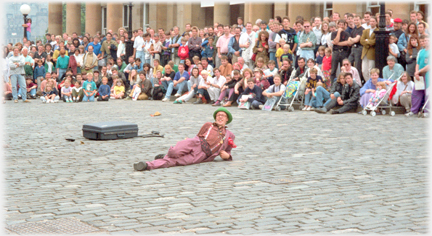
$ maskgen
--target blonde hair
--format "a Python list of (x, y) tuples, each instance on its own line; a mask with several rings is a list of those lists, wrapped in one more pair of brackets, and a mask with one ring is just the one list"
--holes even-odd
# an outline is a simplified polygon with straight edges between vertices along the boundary
[(381, 89), (386, 89), (386, 83), (384, 82), (377, 82), (376, 87), (380, 86), (383, 88)]
[(377, 73), (379, 76), (380, 70), (377, 68), (372, 68), (370, 71), (370, 75), (374, 74), (372, 73)]

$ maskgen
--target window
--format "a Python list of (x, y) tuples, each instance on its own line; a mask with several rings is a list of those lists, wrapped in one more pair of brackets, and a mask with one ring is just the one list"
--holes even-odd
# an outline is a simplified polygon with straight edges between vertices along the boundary
[(332, 13), (333, 9), (333, 3), (331, 2), (324, 2), (323, 7), (324, 7), (323, 11), (324, 13), (324, 17), (329, 17), (331, 16), (333, 12)]
[(374, 17), (377, 13), (381, 12), (380, 11), (380, 6), (379, 2), (368, 2), (367, 5), (367, 10), (371, 12)]
[(143, 27), (145, 33), (145, 31), (147, 26), (149, 26), (149, 5), (148, 3), (144, 3), (143, 6)]
[(414, 3), (414, 10), (418, 11), (422, 11), (424, 13), (424, 17), (423, 21), (427, 22), (427, 17), (429, 14), (428, 3), (425, 1), (418, 1)]
[(101, 34), (105, 34), (107, 30), (107, 8), (106, 6), (101, 8), (102, 12), (102, 30)]

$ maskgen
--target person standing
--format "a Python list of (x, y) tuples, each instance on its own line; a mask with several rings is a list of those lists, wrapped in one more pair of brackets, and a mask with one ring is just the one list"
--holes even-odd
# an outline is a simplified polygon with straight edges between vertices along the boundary
[(347, 39), (351, 36), (345, 30), (344, 32), (345, 21), (343, 20), (339, 20), (338, 25), (338, 30), (334, 32), (332, 32), (331, 37), (331, 38), (333, 45), (333, 49), (331, 67), (331, 73), (330, 78), (332, 82), (336, 79), (336, 73), (339, 66), (342, 67), (343, 60), (349, 56), (349, 47), (350, 43)]
[[(9, 61), (9, 66), (10, 70), (9, 73), (11, 78), (12, 90), (12, 96), (15, 103), (19, 102), (18, 101), (18, 93), (17, 84), (19, 84), (20, 88), (26, 88), (26, 82), (24, 76), (25, 72), (24, 70), (25, 60), (24, 56), (20, 54), (20, 50), (16, 45), (13, 50), (13, 56), (8, 59)], [(29, 103), (30, 101), (25, 98), (27, 98), (25, 89), (21, 89), (21, 95), (23, 102)]]
[(306, 62), (308, 59), (315, 59), (314, 51), (316, 44), (317, 41), (315, 33), (311, 30), (311, 25), (309, 21), (304, 21), (303, 24), (304, 31), (301, 35), (299, 42), (299, 46), (301, 49), (300, 57), (301, 57), (305, 58)]
[(364, 30), (361, 37), (360, 42), (363, 47), (362, 52), (361, 58), (362, 60), (362, 71), (363, 77), (366, 82), (370, 79), (370, 69), (371, 69), (375, 67), (375, 35), (374, 31), (377, 31), (378, 29), (376, 26), (377, 22), (376, 18), (372, 16), (370, 19), (370, 28)]
[(250, 68), (252, 68), (254, 63), (251, 59), (251, 58), (253, 54), (253, 50), (255, 42), (255, 32), (252, 31), (252, 24), (249, 22), (247, 22), (245, 27), (246, 31), (241, 34), (240, 38), (239, 45), (242, 50), (242, 58), (243, 58), (246, 65)]
[(230, 34), (230, 27), (229, 25), (225, 25), (223, 28), (223, 30), (224, 34), (221, 36), (219, 38), (216, 45), (217, 49), (216, 62), (216, 64), (215, 68), (219, 68), (219, 67), (221, 64), (221, 57), (225, 55), (226, 57), (228, 53), (228, 45), (230, 38), (234, 35)]
[(192, 37), (190, 37), (188, 41), (189, 55), (190, 61), (195, 56), (199, 56), (197, 57), (201, 58), (201, 48), (202, 40), (198, 35), (198, 29), (195, 25), (193, 28), (192, 26)]
[(359, 72), (361, 81), (365, 81), (364, 80), (362, 72), (362, 62), (361, 58), (363, 47), (360, 42), (360, 39), (363, 33), (364, 29), (361, 25), (361, 21), (360, 16), (356, 15), (353, 19), (355, 27), (356, 28), (352, 31), (351, 36), (348, 40), (350, 42), (351, 48), (351, 52), (348, 58), (351, 64), (353, 64), (357, 70)]

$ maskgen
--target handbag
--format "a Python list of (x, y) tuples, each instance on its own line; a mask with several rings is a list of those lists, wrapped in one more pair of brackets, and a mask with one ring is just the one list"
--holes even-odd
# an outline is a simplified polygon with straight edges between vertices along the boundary
[(251, 58), (252, 61), (255, 61), (256, 59), (257, 54), (255, 53), (254, 53)]

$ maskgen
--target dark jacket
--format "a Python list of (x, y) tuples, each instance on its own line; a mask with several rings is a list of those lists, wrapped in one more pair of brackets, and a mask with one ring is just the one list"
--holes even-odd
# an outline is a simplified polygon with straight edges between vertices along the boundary
[(256, 100), (260, 102), (265, 103), (265, 99), (263, 95), (262, 94), (262, 90), (259, 86), (255, 85), (254, 84), (254, 88), (251, 90), (248, 86), (242, 94), (243, 95), (252, 95), (252, 98), (250, 98), (249, 97), (248, 102), (252, 103), (255, 99)]
[(341, 95), (341, 99), (343, 100), (344, 105), (348, 105), (352, 106), (357, 105), (358, 102), (360, 98), (360, 88), (358, 84), (353, 81), (353, 85), (351, 86), (350, 86), (347, 84), (344, 85), (344, 88)]
[(331, 88), (330, 93), (330, 94), (334, 94), (335, 92), (339, 92), (337, 93), (342, 94), (343, 89), (343, 85), (341, 83), (337, 82), (335, 84), (334, 82)]

